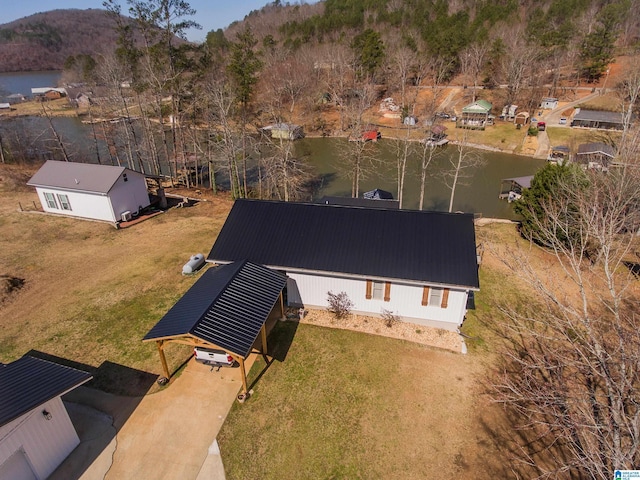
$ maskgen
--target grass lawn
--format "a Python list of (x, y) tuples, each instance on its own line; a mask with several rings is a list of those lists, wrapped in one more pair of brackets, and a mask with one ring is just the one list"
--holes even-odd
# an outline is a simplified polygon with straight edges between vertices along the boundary
[[(5, 166), (0, 171), (0, 228), (0, 274), (25, 279), (24, 287), (0, 306), (0, 362), (12, 361), (33, 349), (47, 354), (82, 363), (95, 369), (96, 386), (115, 393), (136, 394), (145, 393), (135, 382), (162, 373), (155, 343), (142, 343), (141, 339), (194, 282), (198, 276), (181, 276), (182, 265), (196, 252), (207, 254), (232, 204), (227, 198), (220, 198), (185, 209), (175, 209), (127, 229), (117, 230), (106, 224), (18, 211), (18, 203), (32, 206), (37, 197), (32, 189), (23, 186), (30, 175)], [(171, 369), (177, 369), (191, 353), (190, 348), (171, 345), (167, 350)]]
[(234, 405), (218, 437), (228, 479), (301, 479), (439, 478), (444, 472), (476, 479), (489, 478), (500, 457), (483, 426), (483, 417), (497, 413), (480, 395), (477, 380), (482, 368), (477, 357), (441, 351), (404, 341), (344, 330), (337, 330), (293, 322), (279, 322), (268, 339), (274, 360), (262, 375), (265, 365), (262, 359), (255, 363), (250, 373), (250, 381), (260, 376), (253, 395), (247, 403)]
[(584, 143), (599, 142), (609, 143), (620, 138), (620, 132), (599, 130), (561, 127), (547, 127), (547, 135), (552, 146), (563, 145), (569, 146), (573, 152), (577, 151), (579, 145)]

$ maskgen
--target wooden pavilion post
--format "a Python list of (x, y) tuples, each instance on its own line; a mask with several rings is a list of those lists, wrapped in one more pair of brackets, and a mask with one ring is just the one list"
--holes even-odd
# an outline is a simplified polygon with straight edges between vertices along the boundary
[(170, 377), (170, 375), (166, 359), (163, 348), (164, 346), (164, 341), (160, 340), (156, 342), (157, 344), (158, 349), (160, 358), (165, 376), (168, 380)]
[(265, 355), (267, 354), (267, 341), (266, 328), (266, 324), (263, 324), (261, 330), (262, 351), (262, 354)]
[(248, 391), (247, 383), (247, 379), (244, 361), (244, 358), (240, 357), (239, 358), (239, 363), (241, 371), (242, 382), (243, 388), (243, 395), (246, 395)]
[(280, 302), (281, 318), (283, 320), (287, 319), (286, 318), (284, 307), (284, 303), (283, 294), (281, 290), (279, 297)]

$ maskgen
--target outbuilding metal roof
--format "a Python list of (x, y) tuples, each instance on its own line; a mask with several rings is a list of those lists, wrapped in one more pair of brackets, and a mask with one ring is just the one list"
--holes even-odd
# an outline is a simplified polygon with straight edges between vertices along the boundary
[(37, 187), (50, 187), (68, 190), (107, 194), (111, 189), (122, 174), (126, 172), (135, 174), (139, 173), (122, 167), (72, 162), (58, 161), (48, 160), (29, 181), (26, 185)]
[(478, 289), (479, 284), (473, 215), (405, 210), (398, 210), (240, 199), (236, 201), (207, 259), (211, 262), (224, 263), (245, 259), (277, 269), (319, 272), (371, 278), (394, 279), (420, 283)]
[(90, 380), (92, 376), (86, 372), (45, 360), (29, 356), (25, 356), (13, 362), (5, 365), (0, 364), (0, 427), (14, 420), (22, 415), (56, 397), (60, 396)]
[(246, 358), (286, 283), (286, 276), (263, 266), (244, 261), (237, 262), (208, 269), (201, 277), (146, 335), (144, 341), (157, 340), (190, 335), (217, 346), (229, 352)]
[(529, 188), (531, 187), (531, 183), (534, 177), (533, 175), (529, 175), (531, 176), (526, 176), (509, 178), (503, 179), (503, 182), (508, 181), (510, 181), (516, 183), (522, 187), (523, 188)]
[(613, 147), (609, 145), (602, 142), (596, 142), (592, 143), (588, 143), (579, 145), (577, 153), (579, 155), (584, 155), (603, 154), (608, 156), (612, 158), (615, 156), (615, 151)]
[(580, 109), (573, 117), (573, 121), (600, 122), (619, 124), (623, 124), (623, 118), (621, 112), (606, 111), (601, 111)]

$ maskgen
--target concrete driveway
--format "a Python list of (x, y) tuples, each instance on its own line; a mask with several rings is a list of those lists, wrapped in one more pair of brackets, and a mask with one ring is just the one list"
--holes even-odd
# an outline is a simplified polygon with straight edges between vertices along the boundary
[[(242, 385), (239, 368), (223, 368), (217, 371), (191, 360), (180, 376), (165, 390), (143, 397), (119, 397), (81, 386), (64, 399), (82, 442), (49, 479), (57, 480), (77, 478), (90, 480), (161, 479), (224, 479), (224, 472), (215, 439)], [(247, 361), (247, 372), (255, 358), (253, 354)]]

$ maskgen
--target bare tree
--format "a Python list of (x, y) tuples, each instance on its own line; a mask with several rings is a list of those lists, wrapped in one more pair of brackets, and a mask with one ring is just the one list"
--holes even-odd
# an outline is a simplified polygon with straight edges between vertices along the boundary
[(636, 294), (637, 244), (636, 233), (640, 224), (639, 212), (640, 188), (635, 170), (618, 169), (605, 176), (596, 172), (586, 172), (587, 177), (574, 176), (542, 202), (544, 214), (538, 217), (537, 228), (542, 234), (557, 268), (536, 268), (530, 259), (532, 246), (500, 252), (500, 257), (517, 277), (524, 280), (529, 297), (498, 304), (505, 317), (495, 328), (504, 341), (497, 357), (502, 359), (493, 382), (494, 399), (512, 409), (523, 440), (517, 453), (518, 461), (537, 472), (537, 478), (576, 478), (609, 479), (615, 469), (636, 469), (640, 460), (640, 324), (637, 312), (640, 305)]
[(471, 77), (473, 86), (472, 95), (472, 102), (475, 102), (479, 77), (486, 63), (490, 47), (490, 42), (477, 42), (470, 45), (459, 54), (460, 64), (462, 73), (469, 77)]
[(462, 184), (473, 175), (473, 170), (484, 165), (486, 162), (482, 156), (476, 151), (471, 148), (468, 143), (468, 129), (457, 130), (458, 134), (455, 145), (455, 154), (448, 157), (449, 168), (445, 168), (441, 174), (445, 183), (450, 190), (450, 198), (448, 211), (452, 213), (455, 194), (457, 187)]
[(432, 145), (424, 139), (421, 143), (420, 141), (415, 148), (419, 155), (420, 161), (419, 170), (420, 168), (420, 185), (419, 206), (419, 210), (423, 210), (426, 182), (428, 171), (432, 161), (441, 156), (444, 150)]
[(627, 148), (628, 135), (631, 127), (634, 114), (636, 111), (638, 99), (640, 95), (640, 57), (635, 56), (630, 59), (623, 76), (624, 80), (619, 84), (617, 90), (620, 101), (621, 110), (623, 122), (623, 131), (618, 147), (620, 152)]
[(357, 92), (345, 102), (346, 117), (350, 122), (350, 131), (348, 147), (341, 152), (340, 157), (341, 162), (337, 167), (342, 174), (351, 180), (353, 198), (358, 198), (360, 190), (360, 182), (375, 172), (374, 166), (378, 162), (374, 143), (363, 138), (363, 134), (368, 127), (364, 119), (365, 112), (370, 108), (375, 97), (373, 86), (369, 84), (362, 84)]

